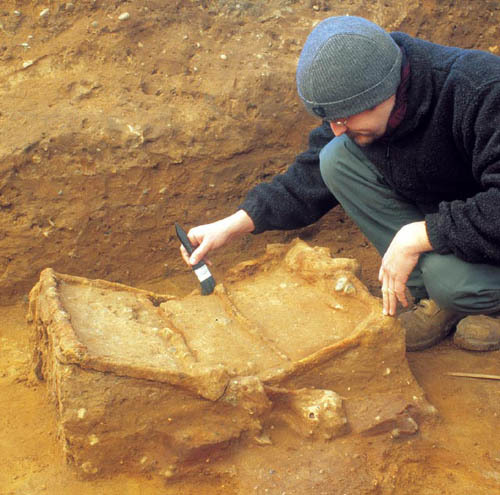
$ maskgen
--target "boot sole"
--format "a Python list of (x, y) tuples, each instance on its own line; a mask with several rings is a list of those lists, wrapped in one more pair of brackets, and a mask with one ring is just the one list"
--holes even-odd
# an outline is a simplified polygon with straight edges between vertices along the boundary
[(443, 332), (440, 333), (427, 340), (418, 342), (411, 344), (406, 343), (406, 352), (412, 352), (424, 350), (433, 346), (437, 344), (443, 340), (451, 334), (460, 320), (464, 317), (462, 316), (458, 317), (450, 323), (448, 328)]
[(451, 332), (451, 331), (444, 336), (440, 336), (423, 342), (419, 342), (414, 344), (406, 344), (406, 351), (408, 352), (412, 352), (424, 350), (433, 346), (437, 344), (446, 338)]
[(473, 339), (467, 339), (467, 340), (454, 337), (454, 344), (458, 347), (465, 350), (484, 352), (487, 351), (492, 351), (500, 349), (500, 342), (486, 342)]

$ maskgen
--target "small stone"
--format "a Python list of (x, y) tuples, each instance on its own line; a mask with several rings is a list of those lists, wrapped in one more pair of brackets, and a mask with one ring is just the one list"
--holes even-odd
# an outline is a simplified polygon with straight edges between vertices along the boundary
[(401, 435), (400, 429), (396, 428), (391, 431), (391, 437), (394, 439), (396, 439), (400, 437)]
[(29, 61), (25, 61), (22, 66), (23, 68), (24, 69), (29, 67), (34, 64), (33, 60), (27, 60)]
[(98, 470), (97, 468), (93, 466), (91, 462), (86, 462), (82, 464), (81, 467), (84, 472), (88, 474), (96, 474)]
[(100, 24), (96, 21), (94, 21), (91, 23), (91, 27), (93, 28), (97, 28), (99, 25)]
[(390, 368), (386, 368), (385, 372), (384, 370), (383, 376), (387, 376), (391, 374), (391, 370)]
[(90, 434), (88, 438), (89, 438), (89, 444), (92, 446), (97, 444), (98, 442), (99, 444), (99, 438), (94, 434)]
[(345, 285), (343, 292), (348, 295), (352, 295), (356, 293), (356, 290), (353, 284), (351, 283), (349, 283)]
[(79, 419), (83, 419), (85, 417), (86, 413), (87, 412), (85, 408), (82, 408), (78, 410), (77, 414)]
[(130, 19), (130, 13), (126, 12), (120, 14), (118, 18), (120, 21), (124, 21)]
[(272, 445), (272, 441), (270, 437), (266, 434), (265, 433), (261, 433), (259, 436), (255, 436), (254, 439), (257, 445), (262, 445), (260, 446), (267, 445)]
[(222, 60), (227, 60), (227, 58), (228, 58), (226, 54), (221, 54), (220, 57)]
[(175, 475), (176, 471), (176, 467), (175, 465), (171, 465), (162, 473), (161, 473), (164, 477), (168, 479), (173, 477)]
[(30, 48), (30, 47), (29, 43), (25, 42), (23, 43), (21, 43), (20, 46), (24, 48)]
[(49, 15), (50, 11), (50, 9), (48, 8), (43, 9), (40, 13), (39, 16), (43, 18), (43, 17), (47, 17)]
[(21, 12), (18, 10), (14, 10), (14, 15), (19, 16), (21, 16)]
[(428, 404), (428, 405), (424, 407), (425, 412), (431, 415), (437, 415), (438, 413), (438, 411), (436, 407), (430, 404)]
[(334, 289), (334, 290), (338, 292), (344, 290), (345, 287), (348, 281), (346, 277), (340, 277), (336, 282)]

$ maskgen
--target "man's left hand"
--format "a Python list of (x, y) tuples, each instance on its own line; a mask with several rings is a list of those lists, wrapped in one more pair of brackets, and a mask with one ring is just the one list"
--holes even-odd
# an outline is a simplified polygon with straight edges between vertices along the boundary
[(379, 272), (379, 280), (382, 284), (383, 310), (384, 314), (394, 316), (396, 311), (398, 300), (405, 308), (408, 304), (405, 290), (407, 281), (418, 261), (421, 253), (432, 250), (427, 234), (425, 222), (421, 221), (405, 225), (397, 232), (383, 257), (381, 266)]

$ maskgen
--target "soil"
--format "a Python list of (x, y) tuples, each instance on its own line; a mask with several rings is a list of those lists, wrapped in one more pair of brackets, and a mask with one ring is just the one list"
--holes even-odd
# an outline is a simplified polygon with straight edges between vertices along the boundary
[[(2, 323), (0, 330), (0, 494), (175, 494), (255, 493), (396, 494), (500, 494), (500, 386), (498, 381), (448, 376), (449, 372), (500, 374), (500, 352), (476, 353), (457, 350), (449, 339), (428, 351), (407, 354), (412, 371), (441, 417), (408, 441), (358, 437), (353, 443), (316, 447), (283, 434), (280, 449), (265, 455), (257, 447), (242, 454), (240, 477), (201, 476), (175, 483), (124, 475), (104, 480), (82, 481), (63, 463), (53, 406), (47, 399), (45, 386), (31, 380), (29, 337), (26, 323), (27, 293), (47, 265), (61, 272), (121, 282), (164, 293), (184, 295), (197, 286), (192, 274), (182, 266), (172, 225), (177, 219), (187, 227), (232, 213), (251, 186), (284, 169), (296, 153), (305, 147), (307, 131), (315, 125), (298, 104), (293, 83), (296, 59), (302, 43), (314, 23), (332, 14), (364, 15), (388, 29), (405, 31), (437, 42), (500, 53), (500, 8), (496, 0), (477, 0), (458, 5), (456, 1), (314, 1), (272, 0), (268, 2), (138, 0), (133, 2), (4, 0), (0, 8), (0, 127), (0, 290)], [(216, 280), (238, 261), (259, 256), (268, 242), (287, 242), (298, 236), (310, 243), (329, 247), (334, 256), (352, 257), (361, 261), (364, 281), (374, 295), (380, 295), (377, 279), (379, 256), (341, 211), (334, 210), (318, 223), (301, 231), (245, 237), (212, 256)], [(372, 477), (371, 464), (378, 466), (378, 477)]]
[[(55, 408), (48, 399), (46, 385), (33, 379), (30, 367), (29, 331), (25, 319), (27, 303), (20, 302), (2, 308), (0, 387), (3, 399), (0, 405), (1, 450), (0, 493), (7, 495), (80, 493), (84, 495), (126, 493), (133, 494), (242, 494), (253, 493), (298, 494), (307, 493), (330, 494), (475, 494), (482, 495), (500, 493), (500, 445), (497, 440), (500, 423), (500, 395), (498, 381), (453, 377), (448, 372), (499, 374), (500, 351), (485, 353), (472, 353), (457, 349), (449, 339), (431, 349), (407, 355), (410, 367), (430, 402), (437, 408), (439, 416), (436, 422), (425, 424), (417, 435), (395, 440), (383, 435), (349, 437), (329, 443), (313, 443), (290, 434), (290, 430), (275, 431), (275, 446), (266, 449), (256, 446), (227, 453), (232, 465), (215, 460), (209, 472), (178, 481), (167, 482), (157, 477), (149, 479), (143, 476), (121, 475), (106, 479), (86, 481), (78, 479), (73, 468), (64, 463), (61, 445), (57, 437), (57, 425)], [(178, 295), (186, 295), (186, 287), (191, 285), (193, 275), (144, 284), (142, 288), (170, 294), (176, 286)], [(361, 234), (350, 232), (350, 243), (359, 245), (366, 265), (377, 266), (379, 256), (367, 247)], [(338, 250), (342, 246), (330, 238), (330, 245)], [(226, 475), (237, 468), (238, 477)], [(227, 474), (216, 476), (217, 470)]]

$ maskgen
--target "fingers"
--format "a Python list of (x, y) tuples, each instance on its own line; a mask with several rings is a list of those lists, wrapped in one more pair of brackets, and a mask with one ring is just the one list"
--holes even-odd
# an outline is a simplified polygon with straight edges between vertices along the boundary
[(401, 284), (400, 288), (395, 290), (395, 292), (397, 299), (404, 307), (408, 307), (408, 301), (406, 295), (406, 286)]
[(405, 285), (388, 276), (383, 278), (382, 284), (383, 312), (384, 314), (394, 316), (396, 313), (398, 301), (405, 307), (407, 307), (408, 303), (406, 295)]
[(378, 278), (382, 286), (383, 308), (384, 314), (395, 315), (398, 301), (404, 306), (408, 305), (406, 294), (406, 283), (411, 273), (417, 264), (421, 253), (428, 249), (426, 243), (421, 247), (419, 243), (415, 243), (413, 232), (413, 228), (408, 230), (409, 226), (417, 225), (418, 232), (426, 224), (418, 222), (404, 226), (397, 232), (383, 256)]
[[(204, 260), (206, 254), (213, 248), (210, 238), (204, 230), (204, 226), (191, 229), (187, 234), (189, 240), (194, 249), (190, 256), (184, 246), (180, 246), (181, 255), (184, 261), (190, 266), (195, 265), (202, 260)], [(209, 264), (211, 263), (207, 260), (205, 260)]]
[(189, 261), (189, 256), (185, 248), (181, 243), (180, 248), (181, 255), (184, 261), (187, 265), (191, 266), (190, 262)]
[(194, 249), (190, 256), (185, 248), (181, 243), (180, 249), (183, 260), (190, 266), (194, 265), (203, 258), (205, 253), (207, 250), (206, 246), (202, 248), (203, 242), (203, 235), (200, 240), (194, 231), (193, 233), (193, 228), (186, 234), (189, 240)]
[(189, 264), (194, 265), (203, 260), (204, 261), (209, 265), (211, 265), (211, 263), (205, 256), (210, 250), (207, 243), (202, 243), (193, 253), (189, 259)]
[(396, 293), (394, 287), (394, 280), (384, 275), (382, 285), (383, 309), (384, 315), (389, 315), (393, 316), (395, 314), (397, 306), (397, 298)]
[(189, 258), (189, 262), (192, 266), (193, 265), (197, 264), (201, 259), (203, 259), (204, 254), (204, 250), (202, 249), (200, 244), (193, 252)]
[(181, 254), (185, 262), (189, 265), (195, 265), (203, 260), (209, 264), (211, 264), (205, 257), (209, 252), (222, 246), (233, 237), (244, 233), (251, 232), (255, 229), (253, 222), (247, 214), (241, 210), (230, 216), (212, 223), (199, 226), (190, 229), (187, 235), (194, 249), (190, 256), (185, 249), (181, 248)]
[(397, 278), (397, 276), (391, 276), (390, 272), (381, 266), (379, 273), (379, 280), (382, 286), (383, 312), (386, 315), (394, 316), (396, 313), (398, 301), (405, 307), (409, 305), (406, 296), (406, 285)]
[(197, 264), (198, 262), (204, 258), (204, 254), (206, 251), (199, 246), (198, 248), (196, 248), (190, 256), (187, 251), (183, 245), (180, 245), (180, 249), (181, 255), (185, 263), (189, 265), (190, 266)]

